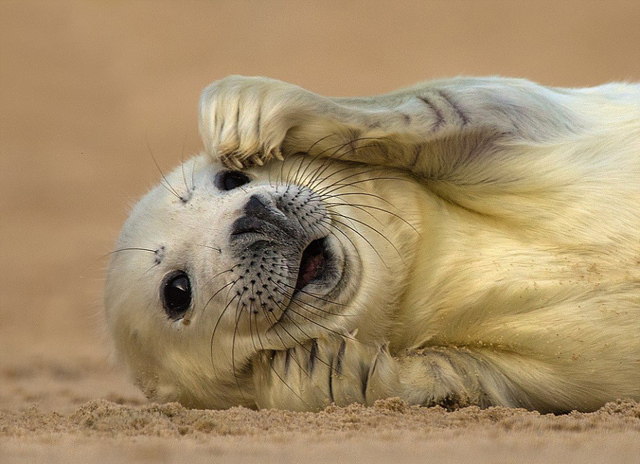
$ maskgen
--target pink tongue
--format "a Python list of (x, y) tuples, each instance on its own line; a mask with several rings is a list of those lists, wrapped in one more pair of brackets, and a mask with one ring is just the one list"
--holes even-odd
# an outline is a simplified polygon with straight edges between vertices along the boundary
[(295, 289), (298, 290), (304, 287), (320, 273), (319, 271), (321, 270), (325, 260), (323, 255), (321, 252), (320, 254), (310, 257), (306, 259), (303, 259), (296, 284)]

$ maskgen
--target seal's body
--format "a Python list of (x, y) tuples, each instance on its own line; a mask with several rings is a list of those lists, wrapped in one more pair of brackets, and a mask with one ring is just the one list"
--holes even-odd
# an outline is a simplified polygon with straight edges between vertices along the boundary
[(518, 406), (545, 411), (592, 410), (620, 396), (640, 399), (640, 86), (612, 85), (583, 90), (549, 89), (526, 81), (501, 79), (455, 79), (433, 82), (382, 96), (350, 99), (323, 97), (286, 83), (263, 78), (229, 77), (206, 88), (201, 101), (200, 126), (206, 153), (185, 163), (135, 207), (122, 232), (108, 274), (106, 294), (107, 318), (120, 359), (149, 398), (203, 407), (249, 406), (315, 410), (329, 404), (370, 403), (379, 398), (398, 396), (413, 404)]

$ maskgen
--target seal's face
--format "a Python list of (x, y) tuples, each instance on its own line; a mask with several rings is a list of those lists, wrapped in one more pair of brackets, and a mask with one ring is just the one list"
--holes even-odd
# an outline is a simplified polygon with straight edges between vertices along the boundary
[[(386, 299), (369, 291), (391, 281), (385, 261), (398, 259), (398, 249), (370, 223), (394, 220), (394, 216), (379, 206), (353, 206), (346, 203), (344, 194), (368, 197), (366, 181), (359, 181), (360, 174), (349, 165), (332, 163), (330, 174), (324, 163), (294, 158), (284, 163), (241, 172), (231, 171), (201, 155), (184, 164), (147, 195), (134, 208), (121, 233), (108, 273), (105, 300), (109, 327), (113, 335), (118, 355), (142, 390), (155, 401), (177, 401), (197, 407), (226, 407), (239, 404), (253, 406), (252, 358), (260, 351), (286, 349), (328, 332), (346, 333), (356, 328), (363, 330), (357, 321), (362, 309), (374, 303), (383, 310)], [(369, 311), (365, 325), (375, 326), (376, 318)], [(374, 270), (368, 276), (364, 269)]]

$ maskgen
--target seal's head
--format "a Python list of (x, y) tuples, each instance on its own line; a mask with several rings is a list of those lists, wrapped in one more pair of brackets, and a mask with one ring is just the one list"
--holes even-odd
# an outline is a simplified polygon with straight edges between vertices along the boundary
[(357, 327), (361, 338), (383, 329), (385, 311), (397, 296), (390, 283), (399, 277), (390, 271), (402, 257), (394, 238), (408, 223), (393, 212), (388, 200), (379, 205), (380, 190), (397, 188), (395, 179), (371, 182), (371, 172), (347, 163), (321, 162), (301, 157), (241, 172), (229, 170), (202, 154), (175, 170), (137, 204), (123, 227), (108, 271), (105, 298), (107, 320), (119, 360), (147, 396), (156, 401), (178, 401), (188, 406), (222, 408), (237, 405), (253, 406), (252, 358), (260, 351), (286, 349), (328, 332), (348, 333)]

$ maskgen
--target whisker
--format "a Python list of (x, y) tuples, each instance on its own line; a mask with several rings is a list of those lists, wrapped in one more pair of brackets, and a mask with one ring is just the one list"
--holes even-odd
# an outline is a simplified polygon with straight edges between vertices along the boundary
[[(292, 179), (292, 183), (297, 184), (299, 183), (299, 176), (301, 175), (303, 163), (304, 163), (309, 160), (304, 157), (300, 157), (298, 160), (298, 165), (296, 169), (295, 173)], [(308, 168), (308, 164), (305, 164), (305, 170), (307, 166)]]
[[(291, 173), (295, 164), (296, 160), (292, 160), (289, 165), (289, 166), (287, 174), (286, 179), (291, 179)], [(289, 189), (293, 184), (292, 182), (288, 182), (285, 190), (285, 194), (288, 193)], [(297, 159), (298, 163), (298, 169), (301, 164), (303, 158)]]
[(330, 189), (325, 193), (331, 194), (335, 191), (367, 182), (370, 182), (380, 180), (391, 180), (404, 181), (411, 182), (401, 177), (384, 177), (372, 177), (365, 179), (360, 180), (345, 184), (336, 184)]
[[(346, 180), (356, 177), (361, 177), (368, 174), (377, 172), (386, 171), (386, 169), (379, 167), (375, 167), (364, 171), (357, 169), (356, 172), (352, 173), (341, 178), (333, 181), (328, 185), (316, 191), (321, 192), (325, 192), (328, 190), (337, 186), (346, 186), (353, 185), (349, 183), (345, 183)], [(330, 179), (335, 175), (348, 170), (352, 171), (355, 169), (352, 165), (348, 167), (334, 171), (334, 172), (324, 177), (320, 182), (325, 182)], [(374, 177), (368, 177), (363, 180), (363, 182), (377, 179)]]
[(214, 361), (214, 338), (218, 327), (223, 317), (231, 304), (238, 296), (237, 294), (231, 298), (221, 312), (214, 326), (210, 340), (210, 357), (212, 368), (217, 371)]
[(212, 245), (200, 244), (194, 244), (195, 246), (199, 246), (205, 248), (211, 249), (216, 251), (220, 253), (222, 253), (222, 249), (218, 247), (210, 246)]
[[(315, 147), (318, 144), (327, 139), (331, 137), (337, 136), (337, 134), (329, 134), (323, 137), (322, 137), (314, 142), (312, 144), (306, 151), (306, 153), (311, 153), (311, 152)], [(314, 155), (314, 157), (317, 157), (319, 155)]]
[[(337, 135), (335, 134), (329, 134), (315, 141), (306, 151), (307, 154), (310, 154), (313, 149), (316, 145), (330, 137)], [(302, 175), (306, 176), (306, 170), (320, 157), (323, 152), (319, 152), (319, 153), (312, 156), (311, 159), (308, 159), (308, 162)], [(303, 178), (301, 177), (298, 182), (303, 185), (306, 181), (306, 177)]]
[[(311, 408), (311, 407), (282, 377), (271, 363), (270, 367), (272, 371), (285, 386), (308, 407)], [(256, 331), (260, 345), (262, 346), (262, 351), (266, 351), (262, 342), (260, 335), (258, 331)], [(276, 330), (276, 334), (280, 339), (283, 344), (283, 347), (286, 351), (286, 347), (282, 339)], [(294, 361), (303, 372), (304, 370), (295, 358)], [(291, 337), (296, 341), (295, 337)]]
[[(387, 269), (390, 269), (378, 251), (373, 245), (369, 239), (368, 239), (361, 233), (354, 228), (343, 222), (333, 218), (333, 221), (347, 228), (357, 235), (367, 243), (375, 253)], [(336, 229), (339, 230), (339, 228)]]
[(258, 348), (255, 343), (254, 337), (253, 336), (253, 332), (251, 320), (253, 315), (257, 316), (256, 317), (255, 329), (259, 339), (259, 334), (257, 317), (258, 311), (257, 313), (257, 309), (255, 314), (253, 314), (253, 310), (251, 308), (253, 304), (251, 301), (249, 305), (248, 318), (249, 332), (252, 345), (253, 345), (254, 352), (258, 352)]
[[(276, 369), (272, 366), (271, 365), (272, 370), (276, 375), (291, 392), (310, 409), (311, 409), (311, 405), (304, 400), (282, 377), (277, 373)], [(295, 361), (298, 365), (300, 364), (296, 361)], [(301, 366), (300, 368), (304, 371), (304, 370)]]
[(231, 281), (226, 284), (218, 289), (207, 301), (203, 307), (203, 310), (202, 312), (203, 314), (207, 307), (215, 297), (217, 295), (223, 290), (228, 287), (234, 285), (239, 279), (234, 280), (236, 281)]
[(330, 208), (343, 207), (352, 207), (361, 211), (366, 214), (382, 226), (383, 226), (382, 222), (372, 213), (359, 205), (355, 205), (342, 200), (339, 198), (334, 198), (341, 201), (341, 203), (331, 203), (325, 202), (326, 207), (329, 211), (333, 210)]
[[(312, 340), (316, 337), (311, 337), (299, 324), (286, 313), (286, 309), (292, 310), (289, 306), (289, 308), (280, 309), (283, 311), (283, 316), (287, 317), (291, 323), (295, 325), (298, 330), (299, 330), (306, 336), (307, 340)], [(278, 325), (278, 327), (286, 332), (296, 343), (299, 346), (310, 354), (311, 354), (311, 350), (302, 343), (295, 338), (283, 325)], [(331, 365), (316, 356), (316, 360), (317, 359), (331, 369), (333, 369)], [(295, 360), (294, 360), (303, 372), (307, 371)], [(294, 313), (299, 315), (297, 312), (293, 311)], [(344, 336), (342, 333), (338, 335)], [(321, 325), (317, 324), (321, 327)]]
[[(301, 309), (306, 311), (313, 312), (302, 305), (305, 304), (312, 307), (314, 307), (308, 303), (304, 302), (300, 302), (294, 298), (290, 298), (289, 306), (284, 307), (281, 303), (277, 302), (276, 298), (272, 298), (272, 300), (280, 308), (284, 315), (286, 315), (286, 311), (290, 311), (308, 321), (329, 332), (351, 339), (356, 340), (349, 335), (342, 333), (338, 332), (323, 325), (318, 322), (313, 320), (294, 310), (291, 306), (293, 303)], [(276, 287), (277, 287), (283, 292), (281, 293), (287, 296), (288, 292), (284, 290), (274, 281), (272, 281)], [(278, 327), (286, 331), (286, 329), (280, 324), (276, 323)], [(267, 291), (271, 297), (274, 297), (269, 290)], [(296, 341), (295, 337), (291, 337)]]
[(187, 182), (184, 169), (184, 154), (186, 142), (186, 132), (185, 132), (182, 143), (181, 154), (181, 169), (182, 177), (187, 195), (188, 195), (191, 190), (188, 185)]
[[(360, 255), (359, 250), (355, 244), (347, 234), (339, 228), (335, 227), (335, 225), (329, 220), (331, 219), (324, 219), (320, 221), (326, 225), (326, 226), (331, 228), (333, 231), (337, 231), (341, 233), (343, 237), (345, 237), (350, 243), (352, 247), (358, 255), (359, 257)], [(334, 235), (340, 242), (344, 247), (344, 244), (338, 237)]]
[[(341, 217), (347, 220), (355, 222), (364, 226), (376, 233), (386, 241), (390, 246), (394, 248), (399, 257), (404, 261), (403, 256), (392, 241), (382, 233), (372, 226), (363, 221), (354, 218), (334, 211), (332, 214), (336, 216)], [(360, 233), (359, 235), (364, 238)]]
[[(298, 304), (304, 304), (314, 309), (319, 312), (324, 313), (330, 316), (346, 316), (351, 317), (354, 315), (345, 315), (337, 314), (328, 310), (324, 310), (308, 302), (301, 302), (303, 303), (298, 302)], [(286, 289), (291, 289), (295, 290), (295, 287), (285, 283), (285, 282), (273, 283), (283, 291), (283, 294), (288, 295), (290, 292)], [(289, 298), (292, 301), (299, 301), (293, 296)], [(305, 310), (313, 314), (313, 311), (305, 308)], [(329, 316), (324, 316), (320, 315), (325, 319)]]
[(336, 160), (340, 160), (340, 159), (353, 151), (348, 150), (338, 156), (339, 151), (345, 148), (349, 143), (344, 143), (342, 144), (327, 148), (316, 155), (316, 158), (322, 155), (331, 150), (333, 150), (330, 157), (325, 157), (308, 183), (309, 187), (313, 189), (315, 185), (318, 178), (325, 173), (327, 169), (334, 164)]
[(413, 229), (416, 233), (420, 235), (420, 232), (408, 221), (400, 215), (386, 209), (367, 204), (345, 203), (340, 204), (336, 203), (332, 203), (325, 205), (328, 207), (355, 207), (365, 212), (366, 209), (371, 209), (385, 213), (390, 215), (402, 221), (408, 226)]
[(191, 166), (191, 189), (192, 191), (195, 190), (195, 170), (196, 164), (195, 157), (192, 161)]
[[(303, 289), (296, 290), (301, 293), (322, 301), (339, 306), (346, 306), (345, 304), (341, 303), (325, 298), (320, 295), (306, 291)], [(282, 271), (285, 270), (290, 270), (290, 268), (287, 264), (283, 264), (273, 263), (272, 266)], [(291, 275), (287, 274), (283, 274), (279, 272), (273, 272), (273, 274), (284, 279), (289, 279)], [(295, 290), (295, 287), (285, 283), (281, 281), (282, 284), (290, 288)], [(277, 283), (270, 276), (267, 280), (268, 282)], [(287, 261), (283, 257), (280, 261)], [(321, 311), (318, 307), (317, 309)]]
[(155, 254), (157, 251), (156, 249), (152, 249), (141, 247), (127, 247), (123, 248), (117, 249), (105, 254), (105, 255), (101, 256), (101, 259), (111, 256), (111, 255), (125, 251), (141, 251), (153, 253)]
[[(296, 291), (303, 294), (318, 300), (331, 304), (344, 307), (347, 305), (330, 300), (316, 294), (308, 292), (303, 289), (299, 289)], [(337, 314), (314, 306), (309, 303), (306, 303), (311, 306), (315, 309), (319, 311), (324, 312), (331, 315), (343, 317), (352, 317), (355, 315), (347, 314)], [(295, 291), (295, 287), (291, 285), (284, 282), (281, 282), (282, 285)]]
[(333, 198), (341, 198), (347, 196), (351, 196), (355, 195), (364, 196), (375, 198), (388, 204), (394, 206), (391, 202), (378, 195), (366, 192), (348, 192), (344, 193), (334, 194), (328, 195), (324, 195), (322, 199), (327, 200)]
[[(299, 346), (303, 346), (302, 342), (301, 342), (283, 326), (279, 325), (278, 328), (284, 330), (291, 339)], [(287, 346), (282, 337), (278, 332), (278, 330), (272, 330), (280, 340), (283, 346), (283, 350), (288, 350)], [(280, 303), (276, 302), (276, 300), (272, 299), (284, 314), (286, 308), (282, 308)], [(297, 360), (294, 359), (294, 361), (299, 368), (304, 371), (304, 368), (299, 364)], [(296, 324), (299, 330), (300, 330), (309, 338), (307, 334)], [(270, 322), (270, 319), (267, 312), (265, 314)], [(273, 298), (272, 292), (268, 292), (271, 297)], [(277, 319), (273, 325), (274, 325), (278, 322)]]
[[(264, 307), (268, 304), (263, 301), (261, 295), (258, 295), (258, 299), (260, 300), (260, 304), (264, 315), (273, 328), (278, 322), (271, 310), (265, 310)], [(267, 292), (272, 301), (284, 312), (284, 310), (281, 306), (279, 302), (274, 298), (272, 293), (267, 289)], [(277, 330), (272, 330), (280, 340), (285, 351), (287, 349), (287, 345)], [(302, 344), (296, 338), (283, 327), (279, 327), (282, 329), (297, 343), (295, 344)], [(272, 316), (274, 318), (274, 322), (271, 324), (271, 320)]]
[[(334, 182), (330, 183), (327, 187), (319, 187), (324, 183), (336, 175), (340, 174), (346, 171), (354, 171), (357, 167), (352, 165), (348, 165), (346, 166), (331, 172), (328, 174), (322, 177), (319, 175), (315, 177), (309, 185), (312, 190), (319, 192), (336, 184)], [(338, 182), (351, 177), (358, 174), (358, 173), (343, 177), (336, 182)]]
[[(316, 172), (323, 169), (327, 169), (330, 165), (332, 161), (336, 159), (335, 156), (337, 152), (338, 152), (347, 145), (343, 143), (332, 147), (329, 147), (313, 156), (313, 158), (309, 161), (309, 165), (319, 157), (324, 154), (332, 150), (334, 150), (329, 157), (324, 158), (320, 166), (316, 167)], [(342, 156), (347, 155), (345, 154), (338, 156), (337, 159), (338, 159)], [(286, 178), (289, 179), (289, 177)]]
[[(319, 169), (315, 178), (312, 178), (310, 185), (314, 185), (316, 183), (315, 180), (325, 172), (332, 165), (335, 160), (340, 160), (344, 157), (357, 151), (358, 150), (369, 148), (375, 146), (375, 144), (365, 145), (358, 147), (351, 147), (350, 144), (356, 141), (369, 140), (368, 138), (362, 138), (358, 139), (355, 139), (351, 142), (347, 142), (335, 147), (331, 147), (328, 149), (320, 153), (323, 154), (331, 149), (335, 148), (335, 151), (333, 152), (331, 157), (327, 157)], [(340, 151), (346, 147), (350, 148), (343, 153), (338, 155), (336, 154)], [(375, 140), (377, 139), (370, 139)]]
[[(279, 325), (278, 328), (284, 330), (291, 339), (300, 347), (311, 354), (311, 351), (304, 346), (297, 338), (282, 325)], [(306, 405), (309, 406), (300, 395), (291, 388), (291, 387), (277, 372), (275, 368), (271, 366), (273, 372), (285, 385), (295, 395)], [(289, 318), (294, 325), (310, 340), (313, 339), (294, 321)], [(308, 374), (306, 370), (298, 361), (294, 356), (293, 360), (300, 370)], [(273, 331), (283, 344), (283, 348), (288, 351), (285, 344), (277, 329)], [(276, 303), (284, 314), (286, 314), (286, 308), (282, 308), (279, 303)], [(316, 357), (319, 361), (324, 362), (321, 358)], [(258, 332), (258, 338), (262, 344), (259, 333)], [(332, 368), (333, 367), (325, 363), (328, 367)], [(273, 295), (269, 292), (270, 295), (273, 299)], [(270, 319), (267, 313), (264, 314)], [(276, 301), (274, 298), (272, 301)]]
[(238, 373), (235, 362), (235, 350), (237, 334), (239, 323), (240, 317), (242, 313), (240, 306), (240, 304), (242, 301), (242, 296), (241, 294), (236, 307), (237, 316), (235, 321), (233, 335), (232, 339), (231, 356), (232, 370), (236, 385), (240, 393), (244, 400), (246, 400), (241, 385), (240, 385)]
[(333, 181), (328, 185), (318, 190), (318, 191), (322, 191), (332, 187), (349, 179), (354, 177), (361, 176), (374, 172), (386, 171), (386, 168), (377, 166), (363, 171), (360, 166), (349, 165), (340, 169), (333, 171), (327, 175), (322, 178), (318, 178), (316, 184), (318, 186), (322, 183), (327, 181), (333, 177), (346, 171), (355, 171), (350, 174), (343, 177), (337, 180)]
[(178, 199), (182, 201), (182, 202), (186, 202), (186, 200), (171, 186), (163, 172), (157, 162), (153, 154), (150, 146), (148, 140), (146, 140), (146, 144), (152, 159), (162, 178), (164, 182), (159, 183)]
[[(340, 336), (354, 340), (356, 340), (344, 333), (339, 332), (324, 325), (315, 320), (308, 317), (293, 309), (290, 304), (285, 310), (290, 311), (300, 317), (317, 326), (326, 331), (334, 334)], [(306, 310), (299, 302), (295, 300), (290, 301), (301, 309)], [(280, 324), (279, 327), (283, 327)], [(286, 316), (286, 311), (284, 313)]]

